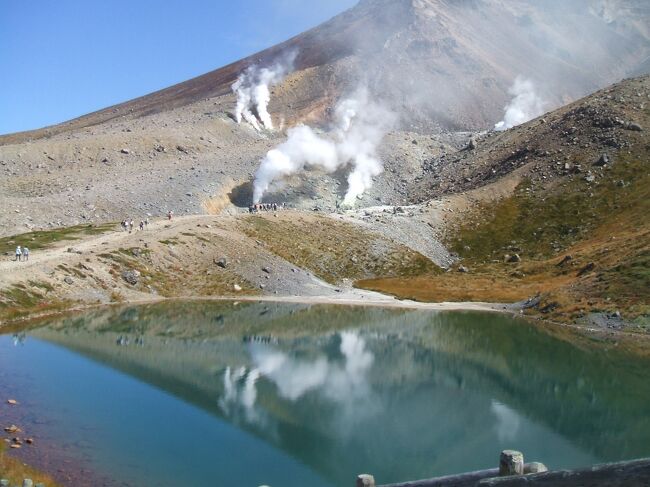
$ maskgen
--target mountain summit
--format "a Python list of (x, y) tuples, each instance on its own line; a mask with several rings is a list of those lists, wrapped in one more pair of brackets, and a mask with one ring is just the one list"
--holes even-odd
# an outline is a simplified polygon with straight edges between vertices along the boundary
[(519, 76), (533, 80), (550, 108), (569, 102), (630, 75), (645, 74), (650, 68), (650, 7), (642, 0), (550, 0), (542, 2), (531, 0), (362, 0), (358, 5), (319, 26), (282, 43), (240, 61), (171, 87), (91, 114), (45, 131), (34, 131), (4, 138), (4, 142), (22, 140), (97, 124), (118, 117), (137, 117), (170, 110), (207, 98), (230, 95), (232, 84), (247, 66), (268, 64), (288, 50), (297, 50), (294, 75), (275, 93), (270, 106), (272, 112), (280, 113), (290, 122), (322, 120), (335, 100), (362, 82), (401, 115), (405, 126), (413, 130), (429, 130), (435, 127), (456, 130), (475, 130), (488, 128), (500, 119), (513, 81)]

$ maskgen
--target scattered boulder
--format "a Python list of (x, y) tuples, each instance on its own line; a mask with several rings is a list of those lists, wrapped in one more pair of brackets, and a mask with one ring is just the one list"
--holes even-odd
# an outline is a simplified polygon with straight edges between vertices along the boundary
[(605, 153), (600, 156), (600, 158), (593, 164), (596, 166), (604, 166), (608, 164), (609, 164), (610, 160), (609, 155)]
[(632, 122), (628, 124), (626, 128), (629, 130), (633, 131), (637, 131), (639, 132), (643, 131), (643, 129), (641, 125), (637, 123)]
[(457, 268), (458, 272), (463, 273), (469, 273), (469, 269), (466, 267), (462, 265)]
[(82, 251), (78, 249), (73, 247), (69, 247), (67, 250), (68, 253), (71, 253), (82, 254)]
[(129, 284), (134, 286), (138, 284), (140, 276), (141, 275), (139, 271), (135, 270), (126, 270), (122, 272), (121, 276), (123, 280)]
[(270, 268), (265, 266), (266, 267), (262, 267), (262, 271), (268, 274), (271, 274), (271, 272)]
[(527, 299), (527, 300), (522, 303), (522, 309), (530, 309), (538, 307), (541, 302), (541, 297), (540, 295), (536, 295)]
[(235, 285), (233, 287), (234, 291), (238, 292), (242, 291), (242, 287), (237, 284), (233, 284)]
[(223, 258), (217, 259), (215, 257), (214, 262), (218, 267), (224, 268), (223, 269), (227, 268), (228, 264), (228, 262), (226, 258), (224, 256)]
[(544, 306), (540, 309), (540, 313), (547, 314), (553, 311), (559, 307), (559, 303), (555, 302), (550, 302)]
[(69, 285), (71, 285), (75, 282), (74, 281), (70, 276), (66, 276), (64, 279), (64, 282)]
[(558, 267), (563, 267), (574, 259), (573, 258), (571, 255), (567, 255), (557, 264), (555, 265)]
[(596, 266), (595, 267), (595, 263), (591, 262), (585, 266), (578, 271), (577, 276), (578, 277), (580, 277), (594, 270)]
[(130, 150), (125, 148), (124, 148), (119, 151), (123, 154), (127, 154), (126, 155), (130, 154)]
[(504, 262), (509, 263), (517, 263), (521, 262), (521, 258), (520, 255), (515, 253), (511, 255), (507, 254), (504, 257)]
[(469, 139), (469, 140), (467, 148), (470, 150), (475, 150), (477, 147), (477, 143), (475, 139), (473, 137)]

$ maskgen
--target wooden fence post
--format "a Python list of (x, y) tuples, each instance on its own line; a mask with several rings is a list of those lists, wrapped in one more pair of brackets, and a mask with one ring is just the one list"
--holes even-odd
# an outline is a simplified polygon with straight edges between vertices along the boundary
[(356, 483), (356, 487), (375, 487), (375, 480), (373, 476), (368, 474), (362, 474), (357, 477)]
[(524, 457), (522, 453), (514, 450), (505, 450), (501, 452), (499, 467), (499, 476), (524, 475)]

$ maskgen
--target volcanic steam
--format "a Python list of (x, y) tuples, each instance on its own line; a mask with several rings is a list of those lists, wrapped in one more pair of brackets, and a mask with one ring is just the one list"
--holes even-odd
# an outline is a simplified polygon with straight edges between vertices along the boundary
[(319, 136), (312, 128), (302, 125), (288, 130), (288, 140), (267, 153), (255, 175), (254, 184), (254, 202), (258, 203), (274, 182), (309, 169), (319, 169), (328, 174), (349, 166), (351, 171), (347, 178), (348, 188), (343, 203), (347, 206), (354, 206), (357, 197), (371, 187), (374, 178), (383, 172), (383, 165), (377, 154), (377, 149), (384, 136), (392, 127), (396, 120), (396, 116), (385, 108), (371, 100), (367, 89), (361, 88), (350, 97), (340, 102), (335, 111), (334, 129), (328, 138)]
[(271, 95), (270, 88), (283, 80), (288, 73), (292, 71), (297, 52), (291, 51), (279, 59), (272, 65), (268, 67), (251, 66), (241, 73), (237, 80), (232, 86), (232, 90), (237, 96), (237, 102), (234, 115), (237, 122), (241, 124), (242, 118), (249, 123), (257, 130), (261, 130), (260, 122), (265, 129), (273, 130), (273, 122), (268, 110)]
[(509, 92), (514, 97), (511, 101), (505, 108), (505, 112), (504, 119), (495, 125), (494, 129), (498, 131), (504, 131), (528, 121), (543, 114), (545, 103), (536, 92), (535, 86), (532, 81), (519, 76), (515, 81)]

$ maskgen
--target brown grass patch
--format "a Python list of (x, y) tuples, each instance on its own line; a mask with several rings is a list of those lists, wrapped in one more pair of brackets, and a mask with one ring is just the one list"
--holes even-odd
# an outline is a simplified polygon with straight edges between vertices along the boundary
[(23, 479), (29, 479), (33, 480), (34, 484), (42, 483), (49, 487), (59, 487), (60, 485), (53, 478), (46, 474), (40, 472), (33, 468), (26, 465), (18, 459), (11, 456), (7, 453), (6, 446), (0, 442), (0, 478), (9, 480), (11, 485), (22, 485)]

